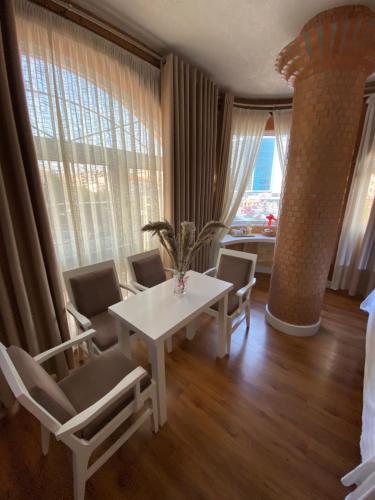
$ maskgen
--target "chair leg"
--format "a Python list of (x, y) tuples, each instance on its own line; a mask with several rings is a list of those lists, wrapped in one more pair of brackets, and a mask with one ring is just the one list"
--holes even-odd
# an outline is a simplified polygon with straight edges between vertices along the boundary
[(85, 489), (89, 456), (85, 451), (74, 451), (73, 454), (73, 469), (74, 491), (74, 500), (84, 500), (85, 493)]
[(151, 417), (152, 431), (155, 433), (157, 433), (159, 429), (158, 409), (157, 402), (156, 387), (155, 387), (152, 393), (151, 400), (152, 398), (152, 413)]
[(50, 433), (46, 427), (44, 427), (41, 423), (41, 440), (42, 452), (45, 457), (48, 453), (49, 449), (50, 436)]
[(188, 340), (192, 340), (195, 337), (196, 333), (196, 324), (195, 320), (192, 320), (186, 327), (186, 337)]
[(232, 330), (232, 319), (228, 317), (227, 318), (227, 354), (230, 355), (231, 342)]
[(247, 302), (245, 306), (246, 322), (246, 329), (248, 332), (250, 325), (250, 302)]
[(172, 338), (173, 337), (169, 337), (166, 341), (167, 348), (167, 352), (170, 353), (171, 353), (173, 349)]

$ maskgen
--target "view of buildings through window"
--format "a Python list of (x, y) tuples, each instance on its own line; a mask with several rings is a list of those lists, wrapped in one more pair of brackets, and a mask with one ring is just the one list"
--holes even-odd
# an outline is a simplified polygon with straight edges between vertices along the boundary
[(275, 136), (269, 136), (265, 135), (262, 139), (256, 161), (252, 177), (241, 201), (234, 223), (263, 223), (266, 221), (265, 217), (271, 213), (276, 217), (278, 216), (282, 179), (282, 174), (277, 151)]
[[(119, 262), (125, 262), (126, 256), (133, 252), (142, 251), (145, 238), (140, 229), (148, 220), (160, 217), (162, 204), (162, 185), (161, 142), (157, 132), (131, 110), (132, 101), (124, 91), (123, 100), (81, 75), (67, 68), (58, 66), (25, 52), (21, 60), (30, 119), (46, 202), (51, 222), (52, 233), (59, 260), (63, 269), (71, 268), (82, 263), (89, 263), (116, 257)], [(151, 126), (157, 119), (157, 112), (149, 120)]]

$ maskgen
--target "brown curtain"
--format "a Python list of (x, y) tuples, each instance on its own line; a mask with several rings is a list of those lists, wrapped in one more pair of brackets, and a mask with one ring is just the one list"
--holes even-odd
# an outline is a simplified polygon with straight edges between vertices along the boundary
[[(218, 98), (218, 86), (198, 69), (191, 66), (171, 53), (163, 64), (161, 70), (163, 138), (165, 210), (166, 217), (173, 222), (177, 229), (181, 221), (193, 221), (199, 231), (205, 223), (212, 219), (214, 214), (214, 190), (216, 166)], [(209, 258), (209, 248), (205, 246), (196, 258), (192, 267), (199, 271), (207, 270)]]
[[(70, 338), (64, 306), (64, 301), (49, 223), (42, 190), (27, 109), (17, 43), (13, 1), (3, 0), (0, 4), (0, 115), (3, 121), (0, 144), (0, 330), (0, 341), (6, 345), (14, 344), (22, 347), (33, 355), (58, 344)], [(61, 376), (67, 372), (67, 359), (63, 355), (56, 359), (56, 365), (51, 367)], [(0, 399), (7, 407), (11, 401), (9, 390), (6, 386), (4, 379), (0, 379)]]
[(229, 159), (231, 140), (232, 120), (234, 100), (234, 96), (230, 93), (225, 93), (223, 97), (219, 102), (218, 125), (217, 155), (216, 162), (215, 188), (214, 193), (213, 216), (213, 220), (221, 220), (224, 200), (225, 187), (229, 164)]

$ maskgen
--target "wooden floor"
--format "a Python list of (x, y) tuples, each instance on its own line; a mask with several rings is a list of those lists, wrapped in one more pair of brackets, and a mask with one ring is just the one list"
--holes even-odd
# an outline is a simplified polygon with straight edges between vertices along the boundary
[[(331, 292), (326, 293), (321, 331), (314, 337), (301, 339), (280, 334), (264, 323), (264, 306), (267, 300), (268, 278), (261, 276), (253, 295), (251, 331), (247, 336), (242, 326), (233, 336), (231, 357), (220, 361), (214, 360), (216, 320), (204, 315), (199, 323), (198, 334), (193, 341), (185, 340), (182, 333), (177, 335), (174, 352), (167, 359), (168, 423), (154, 436), (146, 425), (88, 481), (85, 499), (137, 499), (167, 500), (190, 499), (234, 500), (249, 499), (342, 499), (347, 491), (340, 485), (339, 478), (360, 461), (359, 448), (366, 316), (358, 308), (359, 301)], [(63, 444), (53, 441), (48, 457), (44, 458), (40, 449), (38, 424), (24, 410), (0, 421), (0, 499), (39, 499), (48, 500), (72, 498), (71, 456)], [(146, 352), (141, 344), (135, 341), (134, 357), (147, 367)]]

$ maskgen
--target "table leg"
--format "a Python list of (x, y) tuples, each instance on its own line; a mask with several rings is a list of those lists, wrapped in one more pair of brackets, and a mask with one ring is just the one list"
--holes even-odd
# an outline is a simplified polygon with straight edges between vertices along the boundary
[(222, 358), (227, 354), (229, 354), (227, 350), (227, 315), (228, 297), (228, 293), (219, 301), (218, 320), (218, 327), (217, 350), (217, 357)]
[(159, 423), (161, 427), (166, 422), (167, 418), (166, 388), (165, 363), (164, 342), (159, 343), (150, 345), (151, 357), (152, 373), (152, 377), (156, 383), (157, 389), (157, 394), (159, 417)]
[(126, 324), (118, 322), (117, 323), (117, 330), (118, 340), (119, 346), (122, 352), (130, 359), (132, 358), (131, 352), (130, 341), (130, 332), (129, 328)]
[(186, 337), (188, 340), (192, 340), (195, 336), (196, 332), (196, 321), (194, 318), (186, 327)]

